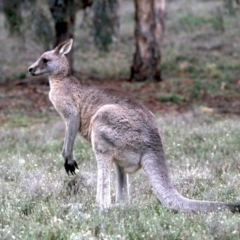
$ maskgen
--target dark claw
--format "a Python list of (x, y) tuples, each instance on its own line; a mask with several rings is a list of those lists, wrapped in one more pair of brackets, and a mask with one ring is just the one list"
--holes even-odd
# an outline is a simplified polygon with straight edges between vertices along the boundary
[(75, 169), (78, 169), (78, 166), (76, 161), (74, 160), (69, 160), (65, 159), (65, 161), (64, 166), (67, 173), (69, 176), (69, 172), (73, 175), (77, 174), (75, 173)]
[(240, 204), (229, 204), (227, 205), (232, 213), (240, 213)]

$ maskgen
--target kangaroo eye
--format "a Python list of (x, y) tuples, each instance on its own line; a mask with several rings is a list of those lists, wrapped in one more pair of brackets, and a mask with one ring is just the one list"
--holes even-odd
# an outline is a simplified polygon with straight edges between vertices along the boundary
[(49, 60), (45, 58), (42, 59), (43, 63), (47, 63)]

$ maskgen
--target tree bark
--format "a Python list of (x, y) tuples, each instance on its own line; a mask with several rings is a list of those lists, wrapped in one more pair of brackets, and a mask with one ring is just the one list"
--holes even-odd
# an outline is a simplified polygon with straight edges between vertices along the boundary
[(133, 81), (145, 81), (150, 80), (161, 81), (161, 73), (160, 69), (161, 55), (161, 41), (163, 33), (164, 27), (165, 0), (135, 0), (135, 45), (136, 47), (132, 65), (131, 68), (131, 74), (130, 79)]

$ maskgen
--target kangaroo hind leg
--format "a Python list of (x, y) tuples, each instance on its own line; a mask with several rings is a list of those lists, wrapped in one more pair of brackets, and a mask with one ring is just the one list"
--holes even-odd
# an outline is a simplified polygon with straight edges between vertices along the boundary
[(96, 200), (99, 205), (101, 209), (106, 209), (110, 208), (111, 204), (110, 182), (111, 162), (111, 158), (108, 158), (110, 157), (106, 155), (101, 153), (95, 153), (96, 158), (97, 162), (97, 169), (98, 167), (97, 174), (97, 193)]
[(124, 172), (124, 168), (120, 166), (116, 163), (114, 163), (116, 176), (116, 197), (115, 199), (116, 203), (127, 202), (128, 202), (129, 198), (129, 193), (128, 178), (128, 174)]

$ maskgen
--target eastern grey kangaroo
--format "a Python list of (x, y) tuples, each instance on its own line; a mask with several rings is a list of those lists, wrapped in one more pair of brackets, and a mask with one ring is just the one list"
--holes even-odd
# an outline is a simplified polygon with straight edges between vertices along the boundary
[(53, 50), (45, 52), (38, 60), (29, 67), (29, 73), (34, 76), (45, 74), (49, 75), (50, 88), (49, 97), (52, 103), (65, 122), (66, 130), (62, 153), (65, 163), (64, 165), (67, 173), (75, 174), (75, 170), (78, 166), (73, 156), (73, 147), (75, 138), (78, 131), (86, 139), (91, 142), (94, 153), (96, 157), (98, 170), (97, 175), (97, 194), (96, 199), (101, 209), (109, 208), (111, 204), (110, 193), (110, 171), (113, 163), (114, 164), (116, 173), (116, 202), (125, 202), (129, 200), (128, 177), (128, 173), (134, 173), (142, 167), (148, 175), (152, 186), (157, 197), (162, 204), (171, 209), (187, 212), (220, 210), (227, 209), (233, 212), (240, 212), (240, 204), (236, 204), (221, 202), (192, 200), (184, 197), (178, 193), (170, 179), (163, 148), (156, 121), (153, 114), (137, 100), (119, 91), (111, 89), (85, 85), (71, 75), (70, 70), (69, 63), (65, 55), (70, 52), (73, 42), (72, 38), (60, 44)]

